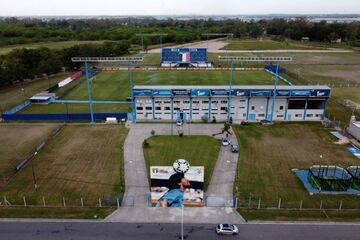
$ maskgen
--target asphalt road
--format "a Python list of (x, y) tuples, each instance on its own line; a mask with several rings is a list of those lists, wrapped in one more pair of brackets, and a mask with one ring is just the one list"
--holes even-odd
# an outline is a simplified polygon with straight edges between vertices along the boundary
[[(50, 239), (54, 240), (59, 239), (87, 240), (96, 239), (119, 239), (123, 240), (130, 239), (144, 239), (148, 240), (157, 239), (180, 239), (180, 224), (139, 224), (117, 223), (91, 222), (0, 222), (0, 240), (6, 240), (24, 239), (31, 240)], [(271, 240), (309, 240), (313, 239), (320, 240), (332, 240), (341, 239), (352, 240), (359, 239), (360, 225), (343, 224), (337, 225), (329, 225), (306, 223), (308, 224), (275, 224), (244, 224), (238, 225), (240, 232), (239, 236), (216, 236), (214, 229), (214, 225), (185, 225), (184, 239), (216, 239)]]

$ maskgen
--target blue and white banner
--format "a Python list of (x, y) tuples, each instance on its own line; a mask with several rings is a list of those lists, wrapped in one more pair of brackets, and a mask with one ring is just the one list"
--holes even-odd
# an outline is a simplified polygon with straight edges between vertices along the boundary
[(270, 96), (271, 92), (272, 91), (250, 91), (250, 96), (257, 97), (266, 97)]
[(193, 90), (191, 91), (191, 95), (197, 97), (203, 97), (210, 96), (210, 90), (202, 89), (200, 90)]
[(233, 91), (232, 89), (231, 95), (234, 96), (248, 96), (248, 91), (246, 90), (234, 89)]
[(142, 90), (136, 89), (138, 90), (133, 90), (134, 97), (135, 96), (152, 96), (152, 90), (144, 89), (145, 90), (140, 89)]
[(211, 95), (214, 96), (228, 96), (228, 94), (229, 90), (223, 89), (220, 89), (216, 90), (211, 90)]
[(172, 94), (175, 96), (189, 96), (191, 92), (191, 90), (189, 89), (175, 89), (177, 90), (172, 90)]
[(291, 95), (291, 91), (289, 90), (277, 90), (277, 94), (275, 95), (280, 96), (290, 96)]
[(172, 92), (169, 88), (169, 90), (154, 90), (153, 93), (154, 96), (172, 96)]
[(330, 95), (330, 90), (312, 90), (311, 92), (311, 96), (314, 97), (329, 97)]
[(310, 91), (308, 90), (292, 90), (291, 92), (291, 96), (310, 96)]

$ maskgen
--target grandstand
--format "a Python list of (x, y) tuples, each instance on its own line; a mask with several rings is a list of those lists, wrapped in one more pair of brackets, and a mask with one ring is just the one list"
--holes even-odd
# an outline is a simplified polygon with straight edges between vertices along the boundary
[(205, 48), (164, 48), (162, 49), (161, 60), (162, 58), (161, 65), (163, 67), (189, 67), (204, 68), (211, 67), (212, 65), (208, 60), (208, 56), (207, 49)]

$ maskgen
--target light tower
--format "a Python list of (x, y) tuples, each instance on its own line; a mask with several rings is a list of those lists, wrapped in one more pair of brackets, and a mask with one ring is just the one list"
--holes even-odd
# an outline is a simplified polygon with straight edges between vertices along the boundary
[[(273, 96), (272, 101), (272, 109), (271, 118), (267, 120), (271, 121), (272, 123), (275, 109), (275, 103), (277, 90), (277, 86), (279, 75), (279, 63), (282, 62), (288, 62), (292, 61), (292, 57), (250, 57), (234, 56), (228, 57), (230, 56), (218, 56), (219, 60), (219, 61), (230, 62), (231, 62), (230, 77), (229, 85), (228, 112), (228, 121), (230, 120), (231, 112), (230, 105), (231, 97), (231, 93), (233, 78), (233, 62), (276, 62), (276, 69), (275, 73), (271, 72), (274, 76), (273, 80), (274, 80)], [(292, 84), (288, 82), (286, 82), (290, 85)]]
[(91, 62), (125, 62), (129, 64), (129, 73), (130, 93), (131, 97), (132, 113), (131, 111), (133, 121), (136, 121), (135, 109), (135, 105), (133, 93), (132, 78), (132, 64), (135, 62), (141, 62), (143, 61), (143, 57), (74, 57), (70, 60), (73, 62), (80, 62), (84, 63), (86, 80), (87, 80), (87, 85), (88, 91), (89, 103), (91, 120), (90, 124), (93, 125), (95, 124), (94, 118), (93, 107), (93, 101), (91, 93), (91, 87), (88, 68), (88, 63)]

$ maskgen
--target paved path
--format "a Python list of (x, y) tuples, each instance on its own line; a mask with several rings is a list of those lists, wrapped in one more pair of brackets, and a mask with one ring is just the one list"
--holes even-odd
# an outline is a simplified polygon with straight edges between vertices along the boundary
[[(108, 221), (135, 222), (141, 219), (148, 219), (144, 222), (152, 222), (152, 211), (159, 210), (151, 207), (147, 207), (150, 197), (150, 190), (142, 145), (143, 141), (151, 136), (151, 131), (154, 130), (156, 135), (177, 135), (178, 126), (174, 124), (134, 124), (130, 126), (130, 130), (124, 144), (125, 193), (122, 204), (123, 207), (107, 218)], [(221, 147), (219, 154), (208, 189), (208, 206), (216, 207), (233, 206), (233, 184), (235, 178), (238, 154), (232, 154), (229, 147)], [(183, 127), (184, 135), (211, 135), (219, 132), (223, 129), (223, 124), (185, 124)], [(224, 208), (222, 213), (220, 211), (213, 215), (218, 217), (218, 219), (222, 219), (230, 221), (242, 221), (242, 219), (233, 208)], [(198, 216), (206, 222), (215, 220), (208, 219), (209, 211), (214, 213), (215, 209), (204, 210), (207, 208), (201, 208), (197, 210)], [(162, 215), (167, 217), (162, 220), (160, 213), (158, 222), (166, 222), (171, 221), (170, 209), (163, 209), (163, 211), (168, 213)], [(185, 211), (186, 218), (191, 219), (193, 211)], [(236, 143), (236, 137), (232, 134), (229, 139)], [(220, 139), (223, 135), (217, 135)]]
[[(139, 223), (181, 223), (182, 208), (166, 208), (144, 207), (138, 206), (140, 207), (122, 207), (109, 216), (103, 221), (108, 222), (116, 222)], [(191, 224), (189, 223), (196, 224), (200, 223), (203, 224), (217, 224), (221, 222), (237, 224), (244, 223), (245, 221), (235, 209), (230, 207), (184, 207), (183, 212), (184, 219), (184, 223)]]

